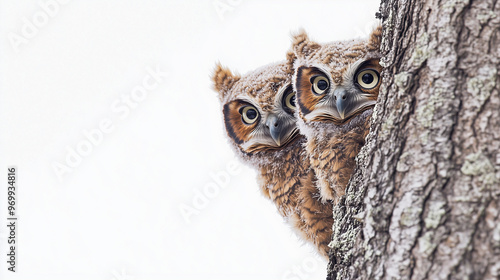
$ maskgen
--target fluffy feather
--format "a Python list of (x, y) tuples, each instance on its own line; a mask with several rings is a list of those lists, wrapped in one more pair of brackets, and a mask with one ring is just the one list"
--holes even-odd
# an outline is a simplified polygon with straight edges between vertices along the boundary
[[(305, 147), (312, 167), (316, 174), (318, 187), (321, 193), (322, 199), (336, 201), (344, 194), (346, 186), (355, 167), (355, 158), (364, 144), (370, 128), (370, 118), (378, 93), (378, 84), (375, 88), (367, 90), (360, 87), (355, 76), (365, 67), (381, 71), (378, 63), (382, 29), (378, 26), (367, 39), (347, 40), (321, 44), (311, 41), (303, 29), (293, 37), (291, 49), (295, 52), (293, 86), (297, 93), (297, 99), (301, 105), (296, 113), (300, 133), (306, 137)], [(345, 119), (337, 110), (337, 97), (341, 98), (338, 92), (346, 92), (354, 102), (359, 102)], [(328, 88), (324, 95), (319, 96), (313, 93), (311, 80), (316, 75), (323, 75), (328, 78), (329, 82)]]
[[(221, 104), (224, 109), (224, 121), (230, 144), (241, 160), (256, 169), (258, 174), (258, 183), (264, 195), (273, 201), (279, 212), (303, 239), (313, 244), (324, 257), (328, 257), (328, 244), (331, 238), (333, 221), (332, 210), (332, 203), (321, 201), (318, 189), (314, 187), (314, 171), (310, 168), (309, 157), (304, 151), (305, 137), (296, 133), (292, 134), (291, 140), (271, 149), (250, 150), (246, 144), (256, 137), (263, 143), (269, 140), (269, 135), (263, 134), (262, 129), (270, 129), (265, 126), (266, 120), (270, 115), (278, 116), (283, 119), (292, 121), (293, 126), (292, 131), (297, 131), (294, 114), (283, 110), (281, 100), (286, 92), (282, 89), (290, 86), (293, 72), (293, 62), (295, 55), (290, 52), (287, 56), (289, 60), (264, 66), (243, 76), (232, 83), (221, 82), (221, 76), (225, 77), (223, 81), (232, 76), (227, 68), (215, 72), (213, 78), (216, 90), (223, 91)], [(248, 124), (242, 123), (237, 109), (240, 103), (255, 107), (260, 113), (260, 123)], [(261, 139), (267, 136), (266, 141)]]

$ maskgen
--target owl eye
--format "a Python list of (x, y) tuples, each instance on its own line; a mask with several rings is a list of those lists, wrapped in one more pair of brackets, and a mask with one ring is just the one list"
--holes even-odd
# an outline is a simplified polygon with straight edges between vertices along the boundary
[(374, 70), (370, 69), (366, 69), (366, 70), (361, 71), (357, 74), (357, 78), (356, 79), (358, 84), (364, 89), (371, 89), (375, 88), (378, 84), (379, 80), (379, 73)]
[(315, 76), (311, 78), (312, 82), (312, 88), (314, 93), (318, 95), (321, 95), (325, 93), (329, 86), (329, 82), (327, 78), (324, 76)]
[(286, 94), (283, 100), (284, 106), (287, 108), (291, 110), (295, 110), (296, 108), (296, 94), (294, 91), (290, 91), (290, 92)]
[(239, 110), (242, 116), (243, 122), (246, 124), (252, 124), (257, 120), (259, 115), (257, 110), (252, 106), (246, 106)]

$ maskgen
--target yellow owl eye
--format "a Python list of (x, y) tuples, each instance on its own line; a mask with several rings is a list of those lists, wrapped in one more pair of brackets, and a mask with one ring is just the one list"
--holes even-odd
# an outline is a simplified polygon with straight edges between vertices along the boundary
[(316, 76), (312, 78), (312, 88), (314, 93), (318, 95), (321, 95), (325, 93), (329, 86), (329, 82), (327, 78), (324, 76)]
[(284, 99), (284, 105), (288, 108), (292, 110), (295, 110), (296, 108), (296, 93), (292, 91), (286, 95)]
[(244, 106), (240, 111), (244, 123), (249, 124), (253, 124), (258, 118), (259, 114), (255, 107), (251, 106)]
[(375, 88), (378, 84), (379, 80), (379, 73), (374, 70), (370, 69), (366, 69), (358, 73), (356, 79), (358, 84), (364, 89), (371, 89)]

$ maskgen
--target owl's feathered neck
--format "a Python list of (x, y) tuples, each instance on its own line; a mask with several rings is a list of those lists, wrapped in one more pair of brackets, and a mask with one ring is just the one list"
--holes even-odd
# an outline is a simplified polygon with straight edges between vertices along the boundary
[(233, 141), (229, 141), (235, 152), (243, 162), (255, 168), (261, 169), (262, 168), (276, 172), (276, 174), (281, 174), (281, 170), (285, 164), (291, 164), (291, 160), (298, 163), (307, 159), (307, 156), (304, 149), (304, 145), (306, 141), (306, 137), (300, 135), (287, 146), (280, 150), (274, 150), (262, 151), (250, 154), (243, 152)]
[(325, 141), (339, 134), (347, 132), (363, 124), (368, 116), (369, 117), (373, 113), (373, 109), (368, 109), (359, 115), (353, 118), (347, 123), (340, 126), (333, 123), (325, 122), (315, 122), (305, 123), (303, 119), (299, 117), (298, 120), (298, 125), (302, 134), (306, 136), (307, 139), (315, 139), (319, 141)]

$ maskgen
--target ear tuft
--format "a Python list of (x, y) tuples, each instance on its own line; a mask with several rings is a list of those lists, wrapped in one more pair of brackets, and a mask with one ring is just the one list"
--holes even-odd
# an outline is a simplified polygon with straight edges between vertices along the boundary
[(228, 68), (224, 67), (219, 63), (217, 63), (213, 72), (212, 76), (212, 80), (214, 83), (214, 88), (218, 93), (219, 91), (219, 97), (222, 101), (227, 92), (231, 89), (235, 82), (236, 82), (240, 79), (240, 75), (233, 75), (233, 74)]
[(379, 51), (380, 49), (381, 44), (382, 40), (382, 32), (383, 34), (382, 26), (380, 25), (378, 25), (372, 32), (370, 35), (368, 42), (368, 49), (371, 51)]
[(312, 52), (321, 47), (320, 46), (320, 45), (310, 40), (307, 34), (304, 29), (300, 29), (296, 34), (292, 35), (292, 49), (297, 57), (305, 57), (309, 56)]
[(294, 50), (289, 50), (286, 55), (287, 67), (291, 71), (292, 75), (294, 71), (294, 63), (297, 58), (297, 57), (293, 51)]

